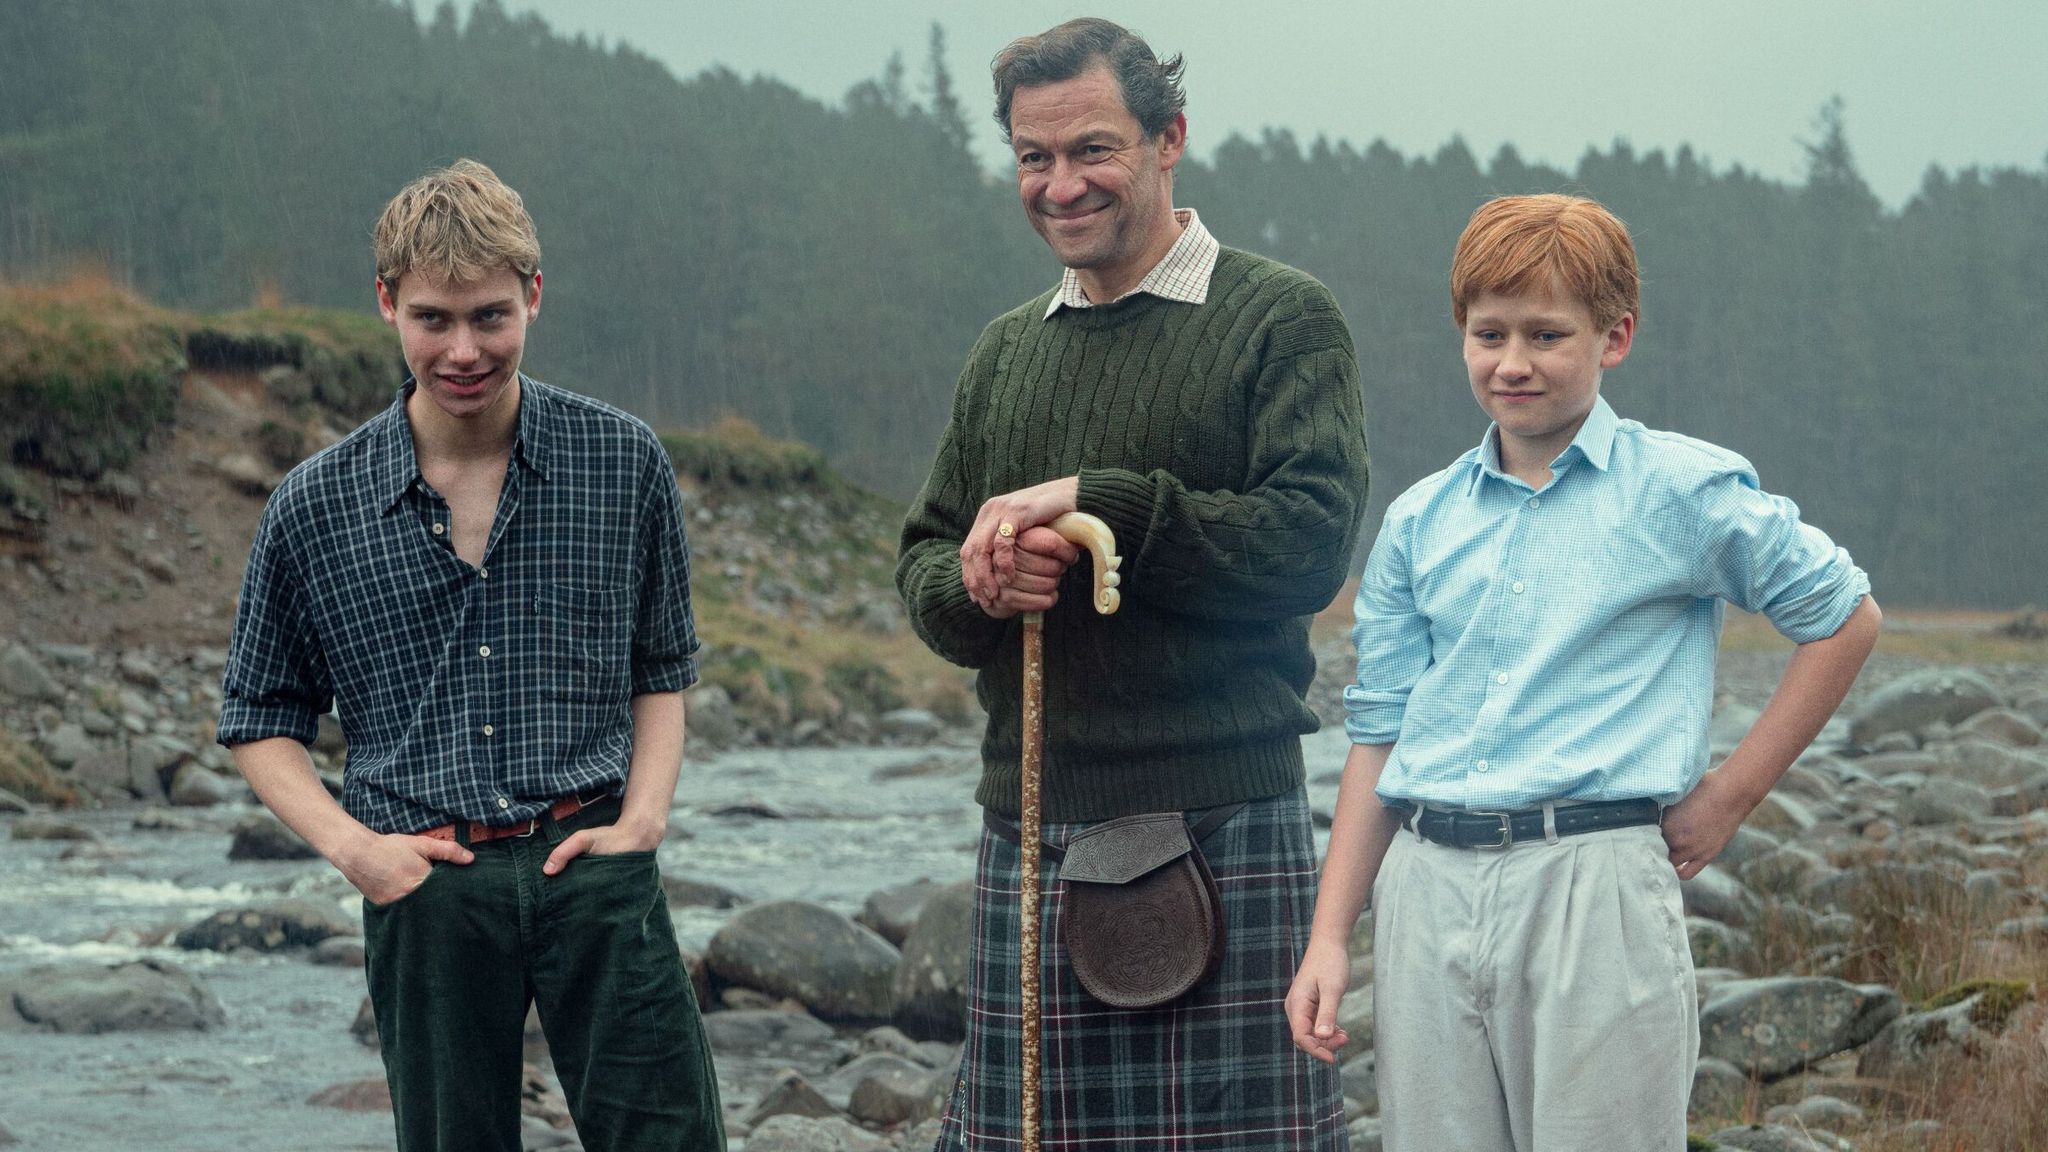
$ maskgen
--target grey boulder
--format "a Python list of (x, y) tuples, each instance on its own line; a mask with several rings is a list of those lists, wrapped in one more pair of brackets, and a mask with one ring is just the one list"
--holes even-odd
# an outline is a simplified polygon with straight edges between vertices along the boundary
[(358, 927), (332, 906), (308, 900), (293, 899), (222, 911), (176, 933), (175, 944), (185, 950), (274, 952), (290, 948), (312, 947), (332, 937), (355, 936)]
[(769, 1119), (748, 1134), (745, 1144), (746, 1152), (881, 1152), (891, 1146), (884, 1139), (864, 1131), (843, 1119), (835, 1117), (818, 1119), (791, 1115), (780, 1115)]
[(276, 818), (266, 813), (255, 813), (246, 818), (236, 826), (228, 855), (229, 860), (283, 860), (318, 859), (318, 852)]
[(739, 1009), (706, 1013), (703, 1017), (703, 1029), (713, 1052), (723, 1055), (781, 1058), (811, 1058), (821, 1046), (830, 1044), (836, 1039), (832, 1028), (809, 1014), (769, 1009)]
[(927, 1040), (959, 1041), (965, 1037), (968, 981), (971, 958), (974, 890), (971, 880), (941, 887), (927, 898), (915, 925), (903, 942), (901, 958), (892, 980), (896, 1026), (911, 1037)]
[(1901, 676), (1872, 695), (1851, 718), (1850, 740), (1863, 747), (1889, 732), (1913, 732), (1935, 722), (1953, 725), (2002, 702), (1995, 688), (1979, 674), (1959, 669), (1937, 668)]
[(1995, 1003), (1987, 1004), (1987, 999), (1999, 995), (1995, 990), (1980, 990), (1950, 1005), (1899, 1016), (1859, 1053), (1857, 1074), (1864, 1077), (1907, 1077), (1925, 1083), (1941, 1069), (1985, 1049), (2004, 1020)]
[(864, 901), (862, 909), (854, 917), (855, 922), (869, 929), (900, 948), (920, 918), (927, 901), (945, 886), (930, 879), (919, 880), (874, 892)]
[(815, 1118), (837, 1116), (841, 1110), (830, 1102), (796, 1070), (786, 1068), (779, 1071), (744, 1121), (753, 1129), (771, 1118), (784, 1115)]
[(1747, 1152), (1838, 1152), (1840, 1145), (1827, 1135), (1804, 1132), (1776, 1124), (1762, 1124), (1727, 1128), (1714, 1133), (1710, 1139), (1722, 1148)]
[(1989, 816), (1992, 809), (1992, 797), (1986, 788), (1966, 781), (1943, 776), (1932, 776), (1897, 804), (1896, 816), (1904, 824), (1918, 826), (1963, 823)]
[(1693, 879), (1681, 881), (1681, 895), (1686, 915), (1698, 916), (1736, 927), (1746, 924), (1755, 911), (1756, 901), (1739, 880), (1718, 865), (1708, 863)]
[(62, 705), (65, 699), (65, 691), (27, 648), (17, 644), (9, 644), (4, 652), (0, 652), (0, 693), (28, 703), (44, 702)]
[(859, 1121), (880, 1127), (917, 1122), (942, 1113), (953, 1079), (915, 1062), (893, 1054), (874, 1052), (862, 1055), (827, 1078), (821, 1092), (836, 1105), (843, 1090), (845, 1097), (844, 1109)]
[(1825, 977), (1773, 977), (1720, 984), (1709, 996), (1700, 1013), (1701, 1054), (1728, 1061), (1737, 1068), (1769, 1080), (1797, 1071), (1833, 1054), (1853, 1049), (1870, 1040), (1903, 1010), (1899, 994), (1878, 985), (1855, 985)]
[(749, 907), (736, 915), (712, 937), (706, 957), (711, 971), (726, 982), (797, 1000), (822, 1019), (887, 1021), (893, 1009), (892, 983), (900, 958), (898, 951), (875, 933), (822, 906), (802, 901), (779, 901)]
[(93, 1034), (117, 1031), (205, 1030), (225, 1024), (226, 1016), (217, 998), (199, 979), (178, 966), (159, 960), (144, 960), (113, 966), (42, 967), (27, 970), (10, 983), (14, 1007), (24, 1021), (59, 1032)]

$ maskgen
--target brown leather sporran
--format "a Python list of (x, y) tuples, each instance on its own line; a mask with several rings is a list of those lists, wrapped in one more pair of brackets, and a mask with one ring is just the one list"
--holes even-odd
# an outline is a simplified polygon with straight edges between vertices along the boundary
[(1186, 994), (1217, 970), (1223, 956), (1225, 937), (1219, 892), (1196, 837), (1179, 811), (1125, 816), (1093, 826), (1068, 841), (1058, 875), (1062, 884), (1062, 939), (1072, 971), (1089, 995), (1115, 1008), (1138, 1009), (1162, 1006)]

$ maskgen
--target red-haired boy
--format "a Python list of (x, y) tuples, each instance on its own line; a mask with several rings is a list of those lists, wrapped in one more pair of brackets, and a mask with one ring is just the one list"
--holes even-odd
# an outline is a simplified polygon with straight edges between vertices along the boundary
[[(1347, 939), (1369, 892), (1374, 912), (1375, 1042), (1384, 1145), (1390, 1152), (1681, 1148), (1698, 1041), (1695, 985), (1678, 884), (1713, 859), (1838, 706), (1874, 643), (1881, 619), (1864, 573), (1788, 501), (1761, 491), (1753, 467), (1734, 452), (1617, 417), (1598, 393), (1603, 374), (1628, 356), (1639, 312), (1636, 258), (1624, 224), (1590, 199), (1549, 195), (1496, 198), (1475, 211), (1453, 258), (1452, 297), (1473, 395), (1493, 422), (1481, 444), (1392, 502), (1362, 577), (1355, 605), (1358, 680), (1345, 691), (1351, 741), (1309, 944), (1286, 1004), (1296, 1044), (1326, 1061), (1348, 1039), (1334, 1021), (1348, 975)], [(1761, 718), (1725, 761), (1710, 772), (1706, 736), (1723, 602), (1766, 615), (1798, 647)]]

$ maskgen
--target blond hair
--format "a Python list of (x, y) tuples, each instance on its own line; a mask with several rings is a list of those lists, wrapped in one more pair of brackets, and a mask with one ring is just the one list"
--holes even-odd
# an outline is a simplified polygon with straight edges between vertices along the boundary
[(387, 204), (373, 232), (377, 277), (394, 293), (402, 276), (415, 271), (447, 282), (471, 282), (507, 267), (529, 283), (540, 268), (540, 250), (535, 228), (519, 194), (503, 183), (490, 168), (474, 160), (461, 159), (448, 166), (430, 171), (406, 186)]
[(1457, 244), (1451, 275), (1453, 314), (1457, 325), (1465, 325), (1468, 307), (1488, 292), (1513, 295), (1546, 290), (1560, 292), (1588, 307), (1598, 327), (1610, 327), (1626, 312), (1640, 319), (1639, 276), (1632, 241), (1625, 224), (1595, 200), (1565, 195), (1547, 194), (1497, 197), (1476, 209)]

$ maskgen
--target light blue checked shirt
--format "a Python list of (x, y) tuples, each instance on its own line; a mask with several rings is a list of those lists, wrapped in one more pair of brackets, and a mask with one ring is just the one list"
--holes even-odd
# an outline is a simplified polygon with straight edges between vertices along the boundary
[(1822, 531), (1803, 523), (1793, 502), (1763, 492), (1747, 460), (1710, 444), (1622, 419), (1600, 398), (1574, 441), (1552, 463), (1553, 479), (1539, 491), (1501, 470), (1492, 426), (1480, 445), (1399, 496), (1387, 511), (1354, 603), (1358, 678), (1345, 692), (1348, 734), (1354, 743), (1395, 745), (1377, 787), (1382, 799), (1479, 809), (1523, 809), (1550, 800), (1680, 799), (1708, 769), (1707, 735), (1723, 601), (1763, 615), (1795, 643), (1831, 637), (1870, 589), (1868, 578)]
[(481, 567), (469, 565), (453, 551), (450, 507), (421, 475), (404, 406), (411, 380), (388, 408), (292, 471), (270, 499), (260, 522), (245, 576), (224, 681), (217, 740), (228, 745), (280, 735), (312, 742), (320, 715), (336, 703), (349, 750), (341, 801), (350, 814), (378, 832), (414, 832), (459, 818), (501, 826), (533, 819), (556, 798), (619, 785), (627, 776), (632, 740), (631, 696), (684, 689), (698, 677), (681, 498), (668, 455), (645, 423), (609, 405), (522, 376), (516, 439)]

